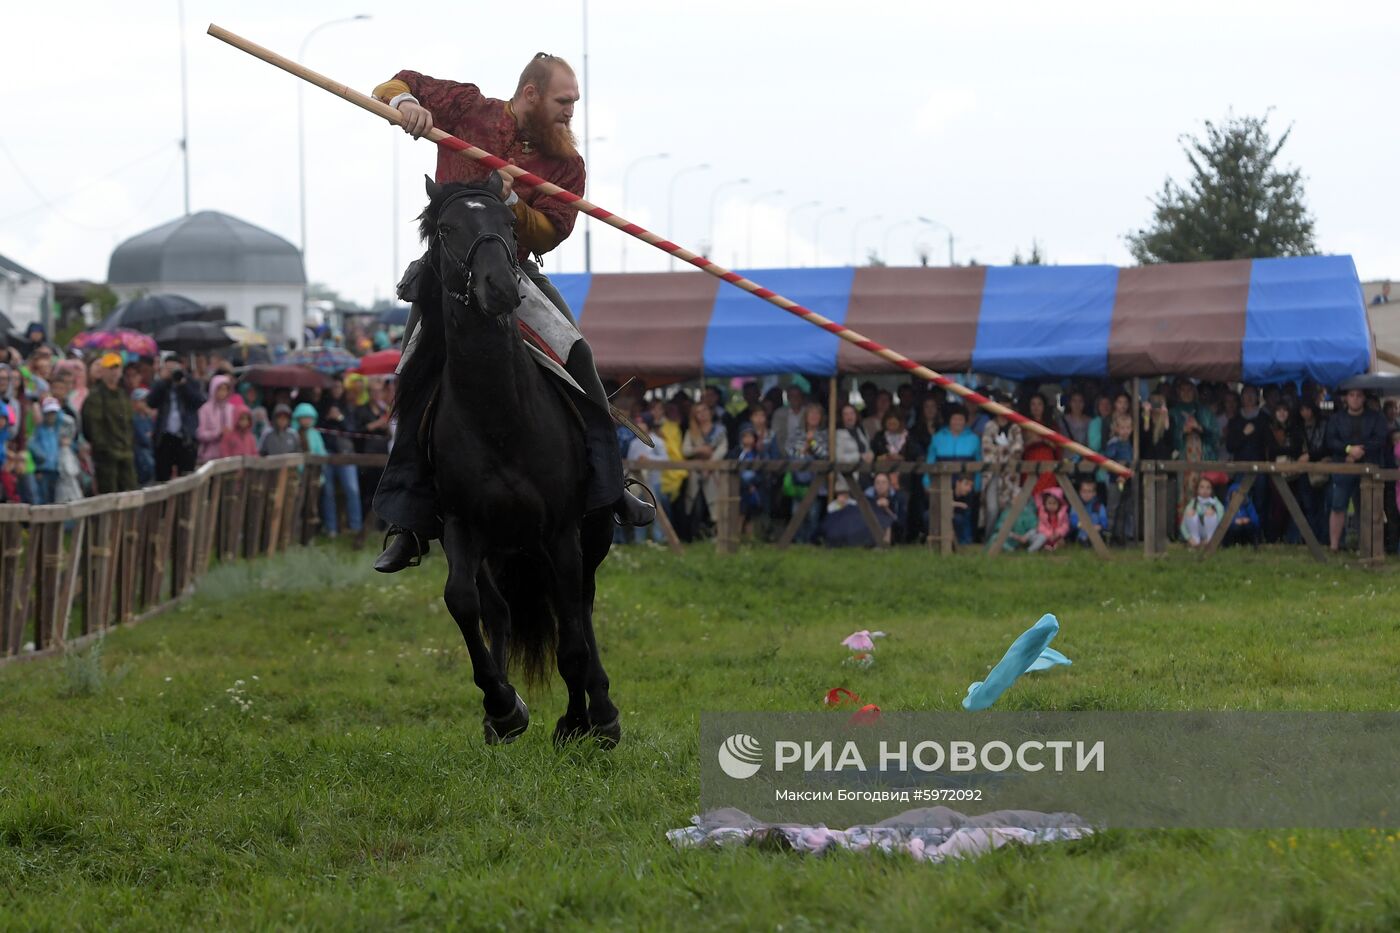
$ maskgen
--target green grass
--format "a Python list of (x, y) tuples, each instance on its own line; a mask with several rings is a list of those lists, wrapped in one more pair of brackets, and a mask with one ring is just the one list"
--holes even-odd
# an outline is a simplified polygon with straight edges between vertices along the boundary
[[(110, 635), (100, 653), (0, 667), (0, 928), (560, 929), (1085, 928), (1116, 929), (1393, 929), (1400, 925), (1400, 842), (1382, 832), (1107, 832), (1080, 843), (998, 851), (976, 861), (939, 865), (845, 853), (821, 859), (752, 850), (674, 851), (663, 833), (688, 822), (698, 803), (699, 710), (814, 710), (829, 687), (844, 685), (887, 710), (952, 709), (1016, 634), (1048, 610), (1063, 622), (1055, 645), (1075, 660), (1073, 668), (1022, 680), (997, 709), (1396, 709), (1400, 702), (1400, 576), (1339, 565), (1317, 567), (1298, 552), (1228, 552), (1203, 563), (1179, 552), (1156, 564), (1126, 556), (1106, 565), (1085, 554), (988, 561), (971, 554), (942, 560), (915, 549), (890, 554), (752, 551), (724, 560), (698, 547), (683, 558), (645, 548), (615, 553), (602, 572), (597, 626), (626, 731), (618, 749), (552, 748), (548, 734), (565, 701), (562, 688), (527, 695), (535, 721), (520, 743), (490, 750), (482, 744), (480, 701), (459, 636), (439, 597), (446, 569), (440, 559), (390, 578), (369, 573), (365, 554), (318, 550), (214, 571), (195, 599), (142, 626)], [(888, 631), (871, 670), (843, 668), (840, 638), (861, 627)]]

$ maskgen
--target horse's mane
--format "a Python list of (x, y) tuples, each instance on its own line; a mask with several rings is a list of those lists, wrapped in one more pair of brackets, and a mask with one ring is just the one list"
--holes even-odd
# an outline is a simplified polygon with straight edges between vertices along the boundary
[(477, 184), (450, 183), (441, 186), (439, 193), (431, 199), (418, 218), (420, 238), (429, 245), (427, 268), (423, 269), (418, 302), (420, 313), (418, 336), (414, 350), (399, 377), (393, 410), (396, 415), (400, 413), (405, 399), (420, 399), (433, 388), (445, 366), (447, 354), (442, 299), (442, 287), (436, 271), (436, 249), (435, 232), (442, 205), (449, 195), (464, 189), (486, 190)]

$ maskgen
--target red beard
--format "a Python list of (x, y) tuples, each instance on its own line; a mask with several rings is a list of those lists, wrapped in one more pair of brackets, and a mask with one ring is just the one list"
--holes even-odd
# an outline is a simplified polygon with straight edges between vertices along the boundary
[(576, 139), (568, 124), (548, 121), (541, 110), (537, 109), (522, 115), (522, 135), (547, 158), (564, 160), (573, 158), (577, 154)]

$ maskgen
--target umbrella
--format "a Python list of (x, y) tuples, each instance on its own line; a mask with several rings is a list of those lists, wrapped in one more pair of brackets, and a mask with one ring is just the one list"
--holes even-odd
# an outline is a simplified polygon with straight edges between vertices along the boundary
[(162, 349), (185, 353), (204, 351), (225, 348), (235, 343), (216, 322), (184, 321), (165, 328), (156, 335), (156, 341)]
[(2, 312), (0, 312), (0, 334), (7, 334), (15, 331), (16, 329), (12, 321)]
[(342, 348), (334, 347), (309, 347), (291, 351), (280, 362), (307, 366), (326, 374), (336, 374), (356, 367), (359, 361), (355, 356)]
[(241, 372), (240, 377), (243, 381), (263, 387), (282, 388), (324, 388), (331, 382), (330, 377), (313, 369), (304, 366), (291, 364), (279, 365), (256, 365), (248, 367)]
[(127, 328), (153, 334), (181, 321), (199, 320), (209, 313), (206, 308), (190, 299), (174, 294), (154, 294), (140, 297), (119, 306), (106, 318), (95, 326), (93, 330), (108, 331), (120, 328)]
[(366, 375), (385, 375), (395, 373), (401, 357), (400, 349), (392, 348), (368, 354), (359, 360), (359, 366), (353, 371)]
[(149, 335), (123, 328), (111, 331), (98, 331), (92, 330), (79, 333), (70, 343), (71, 348), (90, 352), (125, 351), (135, 356), (153, 358), (160, 355), (156, 340)]
[(255, 346), (267, 346), (269, 342), (267, 336), (258, 331), (236, 324), (227, 323), (223, 325), (224, 332), (237, 344), (244, 347)]
[(409, 305), (399, 305), (379, 312), (376, 318), (378, 322), (391, 326), (405, 326), (411, 309)]

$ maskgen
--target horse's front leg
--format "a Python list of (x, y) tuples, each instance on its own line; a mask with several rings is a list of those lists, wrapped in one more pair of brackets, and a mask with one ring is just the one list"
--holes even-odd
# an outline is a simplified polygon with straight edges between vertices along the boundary
[(477, 574), (482, 562), (479, 550), (459, 518), (448, 517), (441, 542), (449, 565), (449, 575), (444, 594), (445, 602), (463, 635), (473, 667), (474, 681), (483, 693), (485, 739), (488, 744), (509, 743), (525, 731), (528, 725), (528, 710), (488, 650), (481, 631), (481, 596), (477, 583)]
[(584, 634), (581, 598), (582, 565), (577, 528), (556, 537), (550, 555), (553, 573), (553, 589), (558, 619), (557, 666), (568, 692), (568, 703), (565, 713), (557, 722), (554, 737), (556, 744), (573, 740), (586, 734), (589, 728), (587, 700), (587, 687), (590, 662), (590, 648)]
[(503, 570), (498, 565), (493, 572), (490, 561), (483, 561), (478, 571), (477, 580), (481, 603), (481, 617), (490, 652), (500, 677), (508, 682), (509, 676), (508, 669), (509, 649), (511, 633), (511, 613), (509, 604), (502, 594), (494, 574)]

